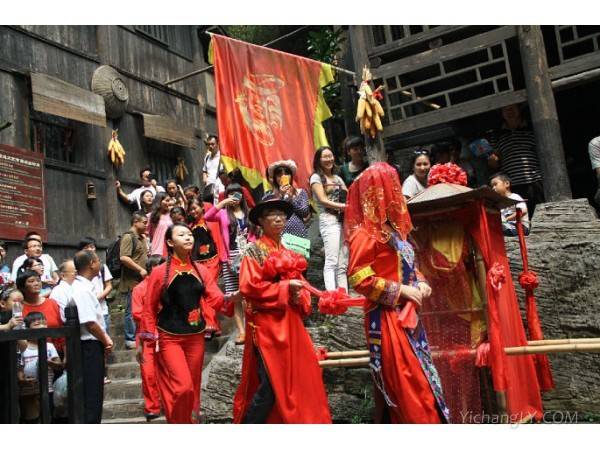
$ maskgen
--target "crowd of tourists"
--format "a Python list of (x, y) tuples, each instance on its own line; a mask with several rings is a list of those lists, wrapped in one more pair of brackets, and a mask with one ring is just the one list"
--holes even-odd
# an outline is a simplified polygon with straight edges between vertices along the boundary
[[(300, 187), (294, 160), (274, 161), (264, 171), (272, 189), (255, 199), (239, 168), (227, 172), (221, 160), (217, 135), (206, 138), (207, 152), (203, 163), (202, 184), (182, 187), (173, 179), (160, 186), (148, 167), (139, 171), (141, 186), (127, 194), (116, 181), (116, 195), (133, 209), (131, 225), (107, 251), (105, 264), (100, 261), (93, 237), (82, 237), (74, 256), (57, 264), (45, 251), (41, 235), (31, 230), (23, 239), (23, 253), (8, 267), (4, 245), (0, 245), (2, 288), (0, 296), (0, 330), (19, 328), (61, 327), (66, 321), (65, 310), (72, 301), (77, 307), (81, 333), (85, 423), (101, 422), (104, 387), (109, 382), (104, 361), (113, 348), (108, 301), (115, 281), (124, 305), (125, 349), (134, 350), (141, 369), (145, 417), (152, 421), (162, 413), (170, 423), (191, 423), (199, 421), (200, 384), (205, 342), (221, 334), (220, 317), (233, 316), (235, 344), (245, 345), (241, 383), (234, 400), (234, 421), (241, 423), (285, 422), (328, 423), (331, 417), (317, 359), (302, 319), (311, 312), (310, 294), (305, 288), (306, 263), (311, 251), (308, 228), (316, 216), (324, 253), (323, 276), (326, 291), (351, 288), (381, 307), (373, 323), (377, 323), (382, 342), (376, 350), (380, 356), (403, 355), (385, 364), (375, 378), (389, 411), (386, 417), (393, 422), (445, 422), (448, 418), (440, 388), (427, 374), (436, 371), (414, 356), (402, 327), (386, 315), (397, 307), (412, 303), (418, 307), (432, 291), (411, 262), (412, 282), (397, 278), (399, 271), (382, 255), (396, 252), (406, 256), (413, 251), (406, 237), (412, 226), (406, 208), (399, 208), (392, 221), (384, 209), (394, 201), (403, 203), (427, 189), (431, 164), (453, 162), (464, 167), (470, 179), (475, 176), (460, 158), (461, 146), (453, 141), (415, 150), (412, 156), (410, 175), (403, 177), (398, 168), (385, 163), (368, 164), (362, 137), (347, 137), (343, 144), (344, 165), (337, 167), (335, 153), (329, 146), (315, 151), (308, 191)], [(521, 210), (525, 232), (529, 230), (528, 209), (533, 212), (536, 203), (543, 200), (533, 138), (524, 128), (518, 108), (508, 107), (503, 112), (506, 127), (497, 142), (478, 143), (495, 147), (487, 155), (488, 167), (503, 170), (489, 177), (489, 185), (499, 194), (519, 202), (501, 212), (505, 235), (516, 235), (516, 208)], [(37, 341), (18, 342), (21, 421), (34, 424), (40, 418)], [(52, 389), (63, 376), (66, 356), (64, 339), (48, 339), (47, 352), (51, 406), (55, 404)], [(373, 200), (371, 215), (380, 213), (389, 219), (370, 223), (363, 206), (372, 186), (386, 187), (384, 196)], [(386, 198), (391, 190), (404, 193), (398, 198)], [(63, 415), (55, 407), (55, 421), (65, 420)], [(513, 161), (530, 159), (521, 167)], [(409, 338), (426, 340), (423, 333)]]

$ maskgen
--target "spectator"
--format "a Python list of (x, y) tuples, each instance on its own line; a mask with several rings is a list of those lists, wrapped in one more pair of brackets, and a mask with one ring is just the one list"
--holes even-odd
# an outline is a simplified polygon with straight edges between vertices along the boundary
[(431, 168), (431, 159), (429, 153), (426, 149), (418, 149), (413, 154), (411, 161), (411, 166), (412, 174), (406, 178), (402, 186), (403, 195), (408, 198), (411, 198), (426, 189), (428, 184), (427, 180), (430, 168)]
[(213, 185), (213, 193), (217, 199), (219, 193), (224, 191), (224, 187), (218, 177), (219, 169), (221, 164), (220, 157), (220, 153), (218, 137), (212, 133), (206, 138), (205, 142), (208, 151), (205, 156), (202, 172), (203, 174), (203, 182), (204, 186)]
[[(255, 206), (255, 202), (251, 192), (239, 168), (236, 168), (231, 171), (227, 173), (224, 167), (222, 166), (219, 172), (219, 178), (222, 184), (225, 188), (231, 183), (238, 184), (241, 186), (243, 195), (247, 205), (250, 210)], [(219, 202), (225, 199), (225, 189), (219, 193), (218, 198)]]
[[(38, 423), (40, 411), (38, 374), (39, 356), (39, 352), (37, 339), (27, 341), (27, 347), (21, 354), (21, 368), (18, 374), (19, 383), (21, 387), (20, 392), (20, 399), (21, 415), (23, 423)], [(56, 349), (52, 343), (47, 343), (46, 356), (49, 368), (48, 373), (48, 388), (51, 416), (53, 408), (52, 395), (53, 391), (54, 371), (62, 371), (63, 367), (62, 361)], [(43, 313), (39, 312), (31, 312), (25, 316), (24, 320), (28, 329), (47, 328), (47, 323)]]
[(18, 273), (22, 273), (26, 270), (31, 270), (39, 274), (40, 278), (42, 282), (42, 289), (39, 294), (44, 297), (48, 297), (52, 289), (52, 285), (47, 283), (49, 281), (46, 277), (44, 273), (44, 265), (41, 259), (37, 257), (27, 257), (23, 263)]
[[(136, 358), (140, 365), (140, 369), (142, 381), (142, 391), (144, 399), (144, 415), (148, 422), (159, 417), (161, 407), (159, 394), (155, 371), (155, 357), (154, 359), (156, 344), (152, 341), (142, 341), (139, 337), (140, 326), (147, 288), (147, 283), (153, 268), (163, 263), (165, 260), (161, 255), (152, 255), (148, 257), (146, 265), (148, 276), (135, 287), (132, 292), (132, 315), (136, 325), (136, 339), (137, 343)], [(158, 331), (152, 329), (152, 333), (156, 335)]]
[(503, 128), (492, 144), (496, 152), (488, 158), (488, 164), (492, 170), (499, 170), (506, 174), (512, 182), (511, 190), (526, 199), (528, 208), (533, 218), (536, 205), (544, 202), (544, 195), (541, 171), (539, 165), (535, 137), (533, 132), (528, 127), (522, 115), (519, 105), (514, 104), (502, 108)]
[(116, 190), (119, 197), (126, 203), (130, 205), (132, 204), (136, 206), (136, 209), (142, 209), (142, 205), (140, 200), (142, 192), (146, 190), (150, 190), (154, 196), (159, 192), (165, 192), (165, 189), (157, 184), (157, 182), (154, 178), (150, 168), (147, 167), (140, 170), (139, 174), (141, 182), (141, 186), (132, 191), (129, 195), (122, 190), (120, 181), (118, 179), (115, 183)]
[[(110, 322), (110, 318), (109, 307), (107, 301), (108, 296), (112, 290), (112, 281), (113, 277), (109, 269), (106, 264), (102, 264), (101, 269), (96, 277), (92, 281), (93, 291), (100, 304), (104, 319), (105, 331), (109, 336)], [(84, 237), (79, 243), (78, 250), (86, 250), (96, 252), (96, 242), (94, 238), (90, 237)], [(104, 382), (106, 384), (110, 383), (110, 379), (106, 375)]]
[(142, 191), (140, 195), (141, 210), (145, 213), (147, 214), (151, 213), (154, 196), (155, 195), (152, 190), (147, 189), (143, 191)]
[[(248, 208), (242, 192), (242, 186), (232, 183), (227, 186), (226, 191), (227, 198), (218, 203), (215, 207), (205, 213), (205, 220), (209, 222), (219, 222), (221, 235), (226, 250), (222, 256), (222, 271), (225, 288), (225, 294), (231, 294), (239, 290), (239, 269), (242, 257), (248, 242), (253, 238), (251, 234), (248, 219)], [(238, 330), (237, 345), (243, 345), (245, 338), (243, 315), (243, 308), (241, 303), (236, 303), (234, 310), (234, 320)]]
[(184, 209), (187, 207), (187, 201), (182, 188), (174, 179), (169, 179), (166, 183), (166, 191), (169, 196), (173, 201), (173, 206), (178, 206)]
[(187, 216), (184, 208), (183, 208), (179, 206), (174, 206), (170, 211), (170, 216), (172, 223), (182, 222), (186, 223), (187, 221)]
[(36, 232), (28, 232), (23, 242), (24, 254), (16, 258), (13, 263), (11, 276), (12, 282), (16, 281), (18, 269), (19, 269), (27, 257), (38, 257), (42, 260), (44, 267), (44, 273), (46, 280), (49, 284), (56, 284), (58, 281), (57, 267), (52, 257), (48, 254), (43, 254), (43, 247), (41, 235)]
[(490, 184), (494, 191), (501, 195), (519, 202), (514, 206), (508, 207), (501, 210), (501, 215), (503, 231), (504, 235), (509, 236), (516, 236), (518, 235), (516, 227), (516, 209), (520, 210), (522, 214), (521, 220), (525, 235), (529, 234), (530, 225), (527, 206), (522, 197), (518, 194), (511, 192), (511, 180), (506, 174), (499, 173), (492, 176), (490, 180)]
[(11, 281), (11, 271), (9, 266), (6, 262), (6, 255), (5, 242), (0, 240), (0, 287), (9, 284)]
[(343, 147), (346, 158), (348, 161), (342, 165), (340, 174), (348, 189), (358, 175), (369, 166), (366, 156), (365, 148), (363, 139), (361, 137), (353, 136), (349, 136), (344, 140)]
[(323, 240), (325, 255), (325, 260), (323, 269), (325, 288), (329, 290), (335, 290), (339, 287), (348, 288), (346, 274), (348, 262), (346, 248), (343, 244), (342, 229), (342, 215), (346, 206), (345, 202), (347, 191), (344, 181), (336, 173), (334, 154), (329, 147), (320, 147), (315, 153), (313, 160), (313, 167), (314, 171), (309, 180), (313, 196), (316, 200), (317, 209), (319, 214), (319, 229)]
[(101, 267), (100, 259), (93, 251), (83, 250), (76, 253), (74, 257), (74, 263), (78, 274), (72, 286), (74, 301), (77, 307), (81, 332), (80, 337), (81, 341), (83, 385), (84, 423), (92, 424), (101, 422), (104, 390), (105, 355), (112, 351), (113, 343), (110, 337), (106, 334), (101, 306), (93, 290), (92, 280), (97, 277)]
[(200, 189), (198, 186), (194, 185), (189, 185), (184, 188), (184, 195), (188, 203), (192, 201), (192, 199), (196, 198), (200, 198), (200, 193), (201, 195)]
[(600, 136), (597, 136), (590, 141), (588, 145), (589, 156), (592, 168), (594, 171), (597, 181), (597, 190), (595, 195), (594, 200), (597, 206), (600, 206)]
[(295, 162), (291, 160), (275, 162), (268, 166), (269, 178), (272, 179), (273, 190), (268, 194), (263, 197), (263, 201), (270, 199), (281, 199), (291, 204), (293, 208), (293, 213), (287, 221), (284, 232), (303, 239), (309, 251), (311, 242), (308, 239), (307, 223), (310, 219), (311, 215), (309, 200), (307, 192), (303, 189), (294, 187), (294, 179), (297, 169)]
[(127, 349), (135, 348), (135, 325), (132, 319), (131, 310), (131, 291), (138, 283), (146, 277), (147, 273), (145, 268), (148, 252), (145, 234), (148, 226), (148, 218), (140, 211), (132, 213), (131, 225), (131, 229), (122, 235), (120, 246), (120, 260), (122, 265), (120, 282), (118, 288), (119, 292), (124, 295), (126, 300), (125, 323), (125, 344)]
[(12, 316), (13, 302), (23, 302), (23, 294), (15, 287), (8, 287), (0, 291), (0, 331), (9, 331), (18, 326), (23, 325), (23, 318), (21, 317), (17, 318)]
[(166, 245), (164, 238), (165, 233), (169, 226), (173, 223), (170, 216), (170, 211), (173, 207), (173, 199), (165, 193), (160, 193), (155, 196), (152, 211), (148, 216), (149, 221), (148, 232), (150, 243), (150, 254), (158, 254), (166, 256), (167, 252)]
[(54, 287), (49, 296), (53, 300), (58, 304), (62, 321), (65, 322), (66, 320), (64, 312), (65, 308), (70, 300), (72, 299), (72, 284), (74, 281), (77, 273), (72, 259), (67, 259), (59, 267), (59, 275), (60, 279), (57, 285)]
[[(42, 283), (39, 274), (31, 270), (26, 270), (17, 277), (16, 285), (23, 295), (23, 316), (27, 316), (30, 312), (41, 312), (45, 317), (49, 328), (57, 328), (63, 326), (63, 321), (60, 312), (60, 308), (54, 300), (41, 296), (40, 292), (42, 288)], [(64, 338), (52, 338), (50, 340), (61, 354), (64, 350)]]

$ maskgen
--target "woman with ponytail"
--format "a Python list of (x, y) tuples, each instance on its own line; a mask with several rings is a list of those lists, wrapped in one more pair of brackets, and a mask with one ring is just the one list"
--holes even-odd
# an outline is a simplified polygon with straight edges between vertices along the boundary
[(204, 353), (204, 333), (218, 328), (216, 315), (219, 311), (231, 317), (233, 308), (232, 301), (239, 299), (239, 292), (225, 299), (214, 278), (209, 275), (205, 266), (191, 261), (191, 255), (194, 245), (194, 237), (189, 227), (183, 223), (175, 223), (168, 228), (164, 237), (168, 251), (166, 262), (155, 268), (149, 278), (146, 299), (143, 306), (140, 339), (144, 340), (157, 341), (156, 362), (156, 378), (166, 419), (170, 423), (194, 423), (198, 421), (200, 406), (200, 387)]

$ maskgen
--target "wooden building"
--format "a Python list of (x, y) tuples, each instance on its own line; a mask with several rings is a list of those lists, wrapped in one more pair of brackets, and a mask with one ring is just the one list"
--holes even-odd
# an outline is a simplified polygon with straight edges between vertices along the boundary
[[(0, 126), (9, 125), (0, 132), (0, 144), (44, 155), (43, 170), (47, 240), (45, 251), (51, 253), (58, 263), (72, 253), (80, 238), (87, 235), (95, 237), (102, 249), (129, 227), (130, 209), (117, 198), (114, 185), (117, 178), (128, 193), (139, 185), (139, 169), (149, 165), (160, 184), (172, 176), (178, 157), (183, 157), (190, 174), (183, 184), (200, 183), (204, 146), (201, 141), (206, 132), (216, 132), (214, 100), (211, 84), (204, 75), (168, 85), (164, 82), (207, 65), (201, 41), (203, 28), (195, 26), (0, 26)], [(92, 91), (92, 78), (100, 66), (110, 66), (117, 71), (111, 90), (127, 107), (120, 118), (111, 119), (103, 97)], [(119, 169), (114, 169), (107, 156), (107, 149), (113, 128), (118, 130), (120, 141), (127, 152), (124, 165)], [(12, 230), (11, 237), (0, 234), (0, 239), (9, 238), (9, 261), (22, 252)], [(16, 234), (24, 235), (29, 228), (26, 221), (21, 221)], [(90, 183), (95, 187), (96, 199), (88, 199), (87, 188)], [(207, 105), (201, 109), (199, 101)]]
[[(461, 138), (466, 141), (483, 136), (487, 130), (501, 127), (500, 108), (516, 103), (526, 104), (531, 125), (535, 133), (547, 200), (555, 200), (582, 197), (592, 198), (596, 189), (596, 180), (589, 161), (587, 143), (600, 133), (600, 26), (464, 26), (388, 25), (382, 26), (349, 26), (350, 51), (343, 63), (353, 67), (358, 75), (364, 63), (371, 67), (376, 84), (385, 84), (385, 100), (386, 120), (383, 140), (386, 150), (393, 153), (408, 172), (407, 156), (414, 147), (450, 138)], [(346, 129), (352, 129), (351, 117)]]

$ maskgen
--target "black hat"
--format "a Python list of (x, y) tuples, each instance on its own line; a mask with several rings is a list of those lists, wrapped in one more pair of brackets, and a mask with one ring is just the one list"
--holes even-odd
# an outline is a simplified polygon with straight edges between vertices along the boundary
[(274, 199), (270, 199), (259, 203), (249, 212), (249, 218), (255, 225), (259, 225), (258, 220), (262, 215), (265, 210), (273, 209), (280, 210), (286, 213), (288, 220), (293, 213), (293, 208), (291, 204), (283, 200)]

